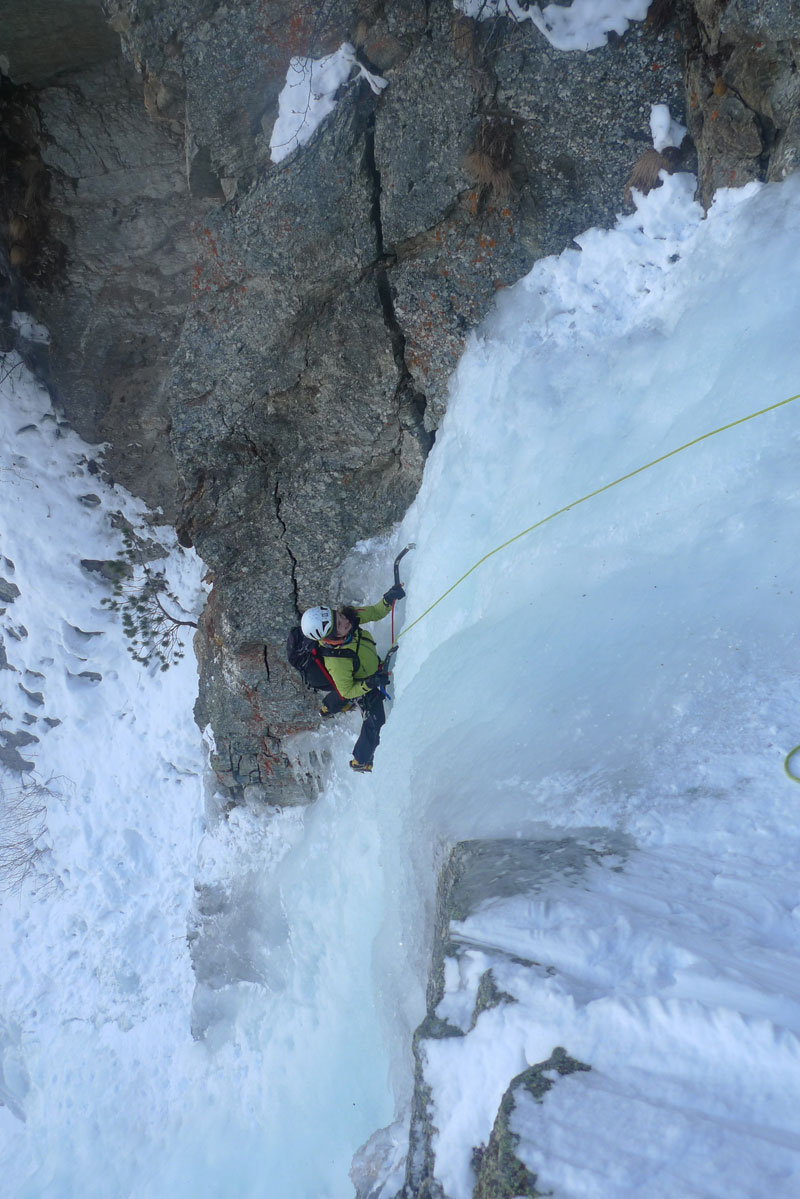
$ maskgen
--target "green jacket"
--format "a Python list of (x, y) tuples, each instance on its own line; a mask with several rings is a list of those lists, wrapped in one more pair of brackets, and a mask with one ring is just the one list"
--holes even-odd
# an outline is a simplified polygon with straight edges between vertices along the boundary
[(325, 669), (330, 675), (340, 695), (347, 699), (359, 698), (371, 688), (363, 681), (375, 673), (381, 664), (374, 638), (370, 633), (363, 629), (362, 624), (382, 620), (391, 610), (391, 605), (382, 599), (375, 604), (355, 609), (360, 623), (341, 648), (353, 652), (347, 655), (328, 656), (324, 643), (318, 643)]

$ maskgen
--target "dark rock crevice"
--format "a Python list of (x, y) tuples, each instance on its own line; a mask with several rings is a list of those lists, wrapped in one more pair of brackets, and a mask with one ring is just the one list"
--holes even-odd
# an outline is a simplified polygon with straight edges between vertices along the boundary
[[(182, 138), (176, 131), (152, 124), (144, 108), (137, 74), (123, 60), (118, 38), (107, 26), (98, 0), (67, 5), (41, 0), (28, 12), (19, 5), (0, 3), (0, 22), (7, 73), (1, 80), (4, 105), (4, 137), (16, 143), (2, 172), (9, 241), (13, 303), (31, 312), (52, 333), (49, 347), (35, 349), (35, 369), (52, 390), (54, 401), (87, 441), (107, 443), (104, 460), (110, 475), (174, 517), (177, 480), (166, 434), (168, 419), (160, 390), (190, 294), (191, 248), (184, 233), (193, 216), (186, 189)], [(23, 202), (13, 195), (16, 167), (23, 178)]]
[[(31, 309), (35, 307), (35, 289), (45, 286), (59, 292), (66, 284), (67, 246), (54, 232), (55, 217), (51, 199), (51, 176), (41, 154), (43, 135), (37, 90), (29, 84), (16, 85), (0, 73), (0, 107), (3, 117), (0, 133), (0, 242), (3, 248), (0, 270), (0, 314), (4, 349), (12, 346), (8, 325), (12, 308)], [(46, 378), (49, 358), (46, 346), (23, 343), (16, 346), (38, 378)]]
[(286, 552), (291, 564), (291, 584), (294, 597), (294, 606), (298, 621), (302, 615), (300, 607), (297, 578), (298, 562), (290, 547), (288, 540), (288, 530), (281, 514), (282, 502), (280, 491), (280, 479), (276, 474), (274, 490), (275, 512), (277, 521), (281, 528), (283, 536)]
[(397, 317), (391, 289), (390, 272), (393, 256), (387, 254), (384, 243), (381, 213), (381, 177), (375, 155), (375, 117), (373, 112), (365, 133), (364, 167), (372, 180), (373, 189), (371, 215), (376, 241), (375, 283), (385, 326), (388, 332), (399, 377), (395, 397), (401, 426), (411, 432), (418, 441), (423, 457), (427, 457), (436, 433), (425, 428), (426, 397), (415, 385), (405, 357), (406, 339)]

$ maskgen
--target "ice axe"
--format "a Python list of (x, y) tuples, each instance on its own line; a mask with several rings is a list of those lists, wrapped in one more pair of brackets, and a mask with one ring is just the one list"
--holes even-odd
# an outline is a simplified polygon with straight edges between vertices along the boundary
[[(411, 550), (416, 548), (415, 543), (409, 543), (399, 552), (394, 561), (394, 581), (395, 585), (401, 585), (400, 580), (399, 565), (404, 556)], [(393, 601), (391, 612), (391, 633), (392, 643), (383, 664), (388, 670), (391, 657), (397, 650), (394, 633), (394, 610), (395, 604)]]
[(394, 561), (394, 581), (396, 585), (400, 585), (399, 568), (399, 564), (402, 559), (408, 552), (416, 547), (416, 543), (409, 543), (399, 552)]

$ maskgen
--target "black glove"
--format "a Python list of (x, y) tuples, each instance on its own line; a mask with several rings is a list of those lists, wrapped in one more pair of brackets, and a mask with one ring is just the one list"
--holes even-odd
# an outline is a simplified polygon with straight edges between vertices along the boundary
[(383, 598), (386, 603), (390, 605), (394, 602), (405, 597), (405, 591), (403, 587), (400, 583), (396, 583), (384, 594)]
[(368, 688), (371, 690), (388, 687), (389, 681), (389, 672), (382, 667), (371, 676), (368, 676), (364, 681)]

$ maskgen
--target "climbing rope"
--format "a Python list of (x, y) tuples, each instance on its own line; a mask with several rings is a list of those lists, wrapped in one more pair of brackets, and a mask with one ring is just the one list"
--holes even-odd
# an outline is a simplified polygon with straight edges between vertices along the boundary
[[(524, 529), (489, 551), (475, 563), (417, 617), (400, 631), (396, 638), (392, 635), (392, 646), (396, 646), (399, 639), (412, 629), (488, 559), (550, 521), (625, 481), (710, 438), (789, 404), (800, 398), (800, 392), (792, 396), (746, 415), (695, 438), (575, 500)], [(800, 777), (793, 774), (789, 767), (790, 760), (800, 749), (798, 744), (785, 758), (784, 767), (787, 777), (800, 784)]]
[(398, 633), (397, 640), (409, 631), (422, 620), (480, 566), (491, 557), (555, 518), (627, 480), (632, 478), (701, 442), (788, 404), (800, 398), (800, 392), (793, 396), (761, 409), (706, 433), (666, 453), (630, 472), (575, 500), (538, 521), (489, 551), (475, 563), (413, 621)]
[(784, 760), (784, 770), (789, 779), (797, 783), (800, 783), (800, 777), (792, 773), (789, 765), (790, 761), (797, 752), (800, 751), (800, 745), (797, 745), (787, 754)]

